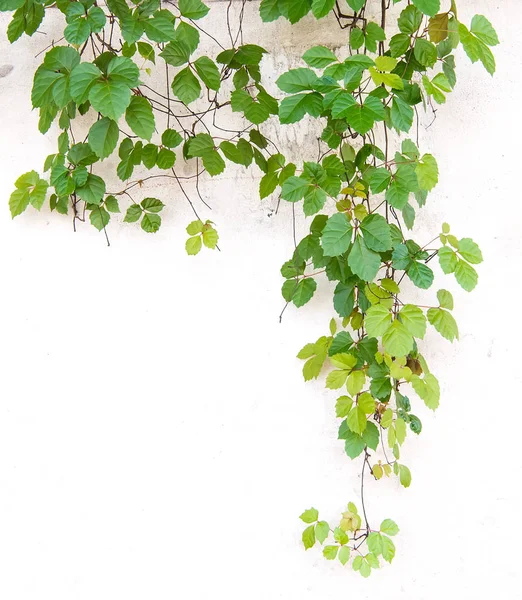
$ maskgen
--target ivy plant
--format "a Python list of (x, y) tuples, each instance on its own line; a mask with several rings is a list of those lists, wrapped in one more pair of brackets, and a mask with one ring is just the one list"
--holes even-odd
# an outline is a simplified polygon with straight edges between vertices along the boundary
[[(47, 201), (51, 211), (90, 223), (106, 235), (111, 221), (124, 211), (123, 220), (151, 234), (159, 230), (167, 197), (135, 200), (134, 194), (154, 178), (172, 179), (196, 216), (187, 227), (186, 251), (190, 255), (219, 247), (215, 223), (203, 218), (186, 188), (187, 180), (195, 181), (197, 197), (200, 177), (221, 175), (229, 162), (259, 170), (261, 199), (274, 195), (302, 208), (310, 229), (281, 267), (283, 300), (299, 308), (311, 301), (321, 281), (335, 282), (329, 331), (299, 350), (306, 382), (326, 373), (325, 384), (336, 395), (335, 410), (339, 423), (338, 435), (349, 458), (362, 460), (360, 509), (350, 501), (335, 524), (320, 519), (315, 507), (302, 512), (304, 549), (320, 546), (326, 560), (335, 560), (366, 577), (383, 562), (393, 562), (398, 525), (385, 514), (375, 520), (367, 515), (364, 499), (365, 476), (380, 480), (396, 477), (402, 486), (409, 487), (413, 477), (401, 454), (408, 436), (420, 434), (423, 426), (416, 412), (419, 401), (436, 411), (440, 400), (440, 386), (424, 357), (424, 339), (430, 326), (451, 343), (459, 337), (451, 291), (436, 284), (430, 261), (438, 261), (443, 272), (469, 293), (476, 287), (482, 254), (474, 239), (442, 222), (431, 240), (414, 240), (411, 232), (418, 212), (427, 202), (440, 177), (436, 157), (421, 150), (415, 136), (420, 111), (445, 103), (457, 82), (455, 51), (460, 44), (472, 63), (480, 62), (491, 75), (496, 70), (492, 48), (500, 42), (488, 18), (476, 14), (469, 23), (460, 20), (455, 0), (390, 0), (381, 2), (378, 22), (371, 19), (366, 0), (261, 0), (259, 10), (262, 21), (335, 18), (344, 33), (345, 46), (336, 52), (316, 39), (302, 56), (301, 66), (286, 71), (277, 79), (278, 98), (265, 89), (260, 65), (267, 50), (243, 40), (242, 9), (236, 29), (227, 14), (229, 40), (224, 45), (199, 23), (210, 11), (202, 0), (106, 0), (0, 0), (0, 10), (13, 13), (6, 33), (10, 43), (38, 31), (48, 10), (61, 12), (64, 35), (42, 51), (42, 62), (34, 74), (31, 103), (39, 113), (39, 130), (57, 132), (57, 151), (46, 159), (41, 174), (33, 169), (18, 178), (8, 204), (13, 218), (32, 207), (40, 211)], [(298, 165), (287, 160), (263, 129), (269, 119), (283, 127), (317, 121), (322, 129), (317, 156), (306, 155)], [(411, 285), (426, 291), (436, 285), (436, 303), (424, 306), (406, 297)], [(220, 123), (222, 111), (235, 113), (241, 124), (236, 131)], [(200, 36), (207, 36), (215, 44), (209, 56), (200, 52)], [(193, 165), (193, 175), (181, 177), (176, 166), (182, 161)], [(115, 155), (117, 171), (112, 175), (103, 163)], [(162, 86), (151, 75), (165, 73)]]

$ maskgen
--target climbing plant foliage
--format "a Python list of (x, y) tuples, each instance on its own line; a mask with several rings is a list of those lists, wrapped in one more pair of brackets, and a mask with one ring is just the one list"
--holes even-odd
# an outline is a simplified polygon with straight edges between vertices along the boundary
[[(417, 213), (426, 203), (439, 178), (436, 158), (417, 147), (418, 112), (444, 103), (457, 83), (455, 51), (460, 44), (472, 63), (480, 62), (491, 75), (496, 69), (491, 47), (499, 43), (498, 36), (487, 18), (476, 14), (469, 23), (460, 22), (456, 0), (262, 0), (258, 7), (263, 22), (285, 19), (294, 24), (309, 15), (310, 43), (299, 66), (279, 76), (277, 98), (264, 88), (261, 65), (267, 50), (243, 38), (242, 21), (246, 2), (240, 2), (239, 25), (235, 30), (228, 19), (228, 45), (221, 44), (209, 30), (209, 7), (200, 0), (109, 0), (103, 5), (94, 0), (0, 0), (0, 10), (13, 12), (7, 31), (9, 42), (36, 33), (49, 13), (61, 13), (64, 35), (45, 48), (34, 78), (30, 101), (39, 114), (39, 132), (58, 131), (57, 151), (46, 159), (41, 174), (33, 169), (18, 178), (8, 204), (13, 218), (32, 206), (39, 211), (48, 200), (51, 211), (72, 215), (74, 223), (88, 219), (95, 228), (104, 232), (117, 213), (125, 212), (123, 220), (152, 234), (160, 229), (166, 198), (134, 199), (134, 193), (155, 178), (172, 178), (196, 215), (187, 228), (186, 250), (191, 256), (219, 244), (215, 224), (201, 217), (185, 187), (187, 179), (220, 175), (231, 162), (260, 171), (260, 198), (276, 195), (300, 208), (309, 220), (309, 231), (281, 267), (283, 299), (299, 308), (311, 301), (322, 279), (336, 282), (331, 305), (336, 314), (324, 336), (305, 345), (298, 354), (307, 381), (326, 373), (325, 386), (334, 393), (340, 439), (349, 458), (362, 460), (360, 509), (351, 500), (335, 525), (321, 519), (315, 507), (302, 512), (304, 548), (320, 545), (325, 558), (351, 567), (365, 578), (384, 561), (393, 561), (398, 527), (387, 515), (367, 516), (364, 500), (365, 475), (378, 480), (396, 477), (402, 486), (409, 487), (413, 477), (401, 454), (408, 436), (421, 434), (422, 424), (415, 409), (419, 402), (436, 411), (440, 400), (439, 384), (423, 356), (423, 340), (429, 327), (451, 342), (459, 337), (451, 292), (441, 287), (436, 293), (437, 302), (429, 307), (408, 299), (403, 292), (413, 285), (425, 291), (435, 285), (431, 261), (438, 261), (443, 272), (468, 292), (476, 288), (482, 255), (476, 242), (442, 223), (429, 241), (410, 237)], [(263, 129), (268, 120), (282, 128), (317, 120), (322, 128), (317, 159), (294, 164), (281, 153)], [(345, 46), (334, 52), (313, 35), (313, 20), (333, 16), (345, 34)], [(237, 112), (244, 125), (235, 132), (219, 124), (218, 113)], [(106, 159), (114, 161), (117, 183), (111, 192), (107, 178)], [(181, 161), (194, 164), (194, 175), (181, 177), (176, 169)], [(203, 35), (212, 42), (208, 56), (199, 50)], [(156, 85), (155, 73), (164, 73), (164, 84)]]

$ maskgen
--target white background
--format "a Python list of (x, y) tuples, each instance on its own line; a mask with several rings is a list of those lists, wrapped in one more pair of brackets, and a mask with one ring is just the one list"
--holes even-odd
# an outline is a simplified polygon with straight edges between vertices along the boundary
[[(186, 257), (184, 228), (193, 215), (176, 187), (157, 183), (146, 190), (167, 203), (162, 230), (154, 236), (116, 220), (109, 228), (111, 248), (89, 224), (73, 233), (69, 217), (31, 210), (12, 221), (6, 204), (15, 179), (26, 170), (38, 169), (55, 146), (56, 129), (41, 137), (29, 102), (32, 73), (42, 59), (31, 59), (59, 31), (52, 19), (42, 28), (50, 35), (25, 38), (11, 47), (2, 32), (0, 46), (0, 157), (1, 355), (0, 404), (0, 598), (7, 600), (54, 600), (133, 599), (322, 600), (339, 597), (412, 599), (522, 597), (520, 573), (520, 458), (519, 427), (521, 378), (519, 305), (522, 209), (520, 194), (520, 86), (522, 6), (520, 0), (460, 1), (460, 19), (467, 23), (475, 12), (489, 16), (503, 41), (495, 52), (499, 68), (494, 79), (458, 52), (459, 84), (428, 130), (431, 115), (422, 120), (421, 147), (438, 157), (441, 178), (418, 222), (414, 236), (428, 242), (447, 219), (457, 237), (471, 236), (481, 244), (485, 258), (478, 288), (471, 294), (460, 291), (452, 278), (443, 279), (422, 297), (429, 303), (440, 286), (454, 291), (461, 341), (454, 346), (430, 332), (422, 348), (442, 385), (442, 403), (436, 414), (416, 407), (425, 427), (420, 437), (411, 436), (402, 453), (414, 476), (408, 491), (394, 481), (368, 481), (368, 509), (372, 524), (390, 516), (400, 524), (396, 559), (368, 580), (301, 547), (299, 513), (313, 504), (327, 520), (335, 521), (348, 500), (358, 501), (360, 462), (350, 463), (336, 438), (335, 393), (325, 391), (323, 381), (304, 384), (295, 354), (302, 345), (326, 333), (333, 310), (327, 281), (306, 308), (288, 308), (281, 325), (280, 266), (292, 253), (291, 207), (286, 203), (274, 214), (276, 198), (258, 201), (256, 171), (237, 168), (201, 186), (212, 213), (197, 205), (219, 227), (221, 251)], [(263, 65), (272, 81), (313, 43), (346, 44), (334, 21), (305, 20), (294, 28), (284, 23), (260, 26), (256, 2), (247, 6), (245, 40), (262, 44), (274, 53)], [(315, 156), (315, 130), (306, 133), (301, 126), (282, 128), (281, 147)], [(213, 4), (207, 25), (224, 34), (224, 4)], [(9, 19), (2, 13), (0, 23), (4, 32)]]

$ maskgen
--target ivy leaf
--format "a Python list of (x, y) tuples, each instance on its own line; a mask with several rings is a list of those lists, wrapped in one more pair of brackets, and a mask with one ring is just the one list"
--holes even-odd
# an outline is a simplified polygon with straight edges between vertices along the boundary
[(321, 521), (316, 524), (315, 529), (315, 533), (317, 541), (321, 544), (326, 540), (330, 532), (329, 524), (325, 521)]
[(188, 19), (197, 20), (206, 16), (210, 9), (200, 0), (179, 0), (179, 9), (182, 16)]
[(423, 312), (418, 306), (407, 304), (402, 307), (399, 313), (401, 321), (412, 336), (423, 339), (426, 331), (426, 318)]
[(126, 84), (119, 81), (113, 81), (108, 80), (104, 81), (99, 81), (94, 84), (90, 90), (89, 95), (89, 100), (93, 108), (104, 116), (116, 121), (123, 115), (131, 100), (131, 93), (130, 88)]
[(489, 46), (495, 46), (499, 44), (498, 36), (492, 25), (487, 18), (482, 15), (476, 15), (472, 18), (470, 31), (483, 42)]
[(412, 128), (414, 113), (413, 108), (399, 96), (394, 96), (391, 111), (391, 118), (393, 126), (400, 131), (407, 132)]
[(292, 69), (284, 73), (277, 79), (276, 83), (281, 90), (288, 93), (293, 94), (309, 90), (313, 90), (318, 80), (317, 75), (309, 69), (305, 68), (299, 68), (295, 69)]
[(425, 154), (418, 163), (415, 170), (417, 175), (419, 187), (423, 190), (429, 191), (434, 188), (438, 181), (438, 166), (435, 158), (430, 154)]
[(283, 183), (282, 190), (281, 194), (282, 198), (290, 202), (296, 202), (302, 199), (305, 193), (310, 186), (310, 182), (304, 178), (295, 176), (291, 176)]
[(392, 320), (392, 316), (388, 308), (387, 308), (381, 304), (377, 304), (372, 306), (367, 310), (364, 322), (365, 328), (370, 337), (381, 337), (388, 329)]
[(302, 537), (303, 544), (306, 550), (314, 546), (316, 541), (315, 532), (315, 526), (313, 525), (308, 526), (303, 532)]
[(393, 541), (389, 537), (382, 535), (382, 556), (387, 562), (391, 563), (395, 555), (396, 550)]
[(407, 274), (411, 281), (418, 287), (422, 289), (428, 289), (431, 285), (433, 281), (434, 277), (433, 271), (426, 265), (422, 263), (417, 261), (413, 261), (407, 269)]
[(353, 229), (345, 213), (336, 213), (329, 218), (322, 232), (321, 243), (325, 256), (337, 256), (346, 252), (351, 244)]
[(457, 281), (461, 287), (465, 290), (469, 292), (473, 290), (476, 286), (478, 282), (478, 275), (476, 271), (473, 267), (463, 260), (459, 260), (456, 266), (455, 271), (455, 276)]
[(303, 56), (303, 60), (310, 66), (314, 68), (320, 69), (324, 68), (332, 63), (337, 61), (337, 57), (335, 55), (331, 50), (324, 46), (315, 46), (306, 51)]
[(399, 478), (400, 482), (403, 487), (407, 488), (410, 486), (411, 482), (411, 473), (409, 469), (409, 468), (404, 465), (399, 465)]
[(84, 185), (76, 188), (76, 194), (87, 203), (90, 204), (100, 205), (106, 190), (106, 185), (104, 180), (97, 175), (89, 174)]
[(450, 248), (446, 247), (442, 247), (438, 252), (438, 256), (440, 265), (442, 270), (445, 274), (449, 274), (454, 272), (457, 266), (458, 262), (458, 258), (455, 252)]
[(446, 310), (439, 308), (430, 308), (427, 313), (428, 320), (440, 334), (451, 342), (459, 337), (457, 324), (452, 314)]
[(357, 458), (363, 451), (366, 445), (365, 442), (361, 436), (349, 430), (348, 429), (345, 439), (345, 451), (348, 456), (352, 459)]
[(9, 201), (9, 206), (12, 218), (24, 212), (30, 203), (38, 210), (42, 207), (47, 193), (48, 185), (46, 181), (40, 178), (36, 171), (31, 171), (19, 177), (15, 183), (16, 190), (11, 194)]
[(104, 116), (103, 118), (94, 123), (89, 132), (88, 140), (89, 144), (92, 149), (101, 160), (111, 155), (117, 144), (119, 136), (119, 130), (116, 122)]
[(366, 246), (371, 250), (378, 252), (384, 252), (390, 250), (392, 245), (390, 230), (389, 226), (385, 218), (377, 214), (370, 214), (361, 221), (361, 228)]
[(312, 12), (314, 16), (318, 19), (325, 17), (333, 8), (335, 4), (335, 0), (312, 0)]
[(185, 248), (188, 255), (197, 255), (200, 251), (202, 247), (202, 239), (200, 235), (196, 236), (190, 237), (186, 240)]
[(220, 89), (221, 77), (219, 70), (213, 60), (203, 55), (194, 62), (194, 66), (199, 76), (208, 88), (217, 91)]
[(110, 220), (110, 214), (102, 207), (97, 206), (91, 211), (89, 217), (91, 223), (99, 232), (106, 227)]
[(380, 255), (374, 252), (368, 248), (362, 236), (357, 236), (348, 257), (348, 263), (353, 273), (365, 281), (372, 281), (376, 276), (381, 264), (381, 260)]
[(413, 348), (413, 337), (402, 323), (395, 319), (384, 334), (382, 339), (385, 349), (391, 356), (398, 357), (403, 357), (408, 355)]
[(380, 526), (380, 531), (385, 534), (389, 536), (394, 536), (398, 534), (399, 532), (399, 528), (395, 522), (391, 519), (387, 519), (383, 520)]
[(135, 134), (147, 140), (150, 140), (155, 129), (155, 121), (150, 101), (141, 96), (133, 96), (127, 109), (125, 115), (126, 122)]
[(183, 103), (188, 104), (198, 99), (201, 93), (201, 87), (199, 82), (188, 66), (177, 73), (172, 83), (172, 89), (174, 93)]
[(349, 561), (350, 555), (350, 547), (348, 546), (343, 546), (339, 549), (338, 554), (338, 558), (342, 565), (344, 566)]
[(69, 88), (72, 99), (79, 105), (87, 101), (90, 89), (96, 80), (100, 78), (102, 74), (96, 65), (89, 63), (80, 63), (71, 71), (69, 82)]
[(322, 96), (316, 92), (298, 94), (284, 98), (281, 103), (279, 109), (279, 118), (281, 123), (286, 124), (294, 123), (300, 121), (307, 113), (314, 117), (318, 117), (322, 110)]
[(439, 12), (440, 8), (440, 0), (412, 0), (413, 5), (415, 6), (426, 15), (433, 17)]
[(458, 251), (464, 259), (468, 262), (472, 264), (478, 264), (483, 261), (483, 257), (480, 249), (478, 245), (470, 238), (464, 238), (459, 241), (458, 246)]
[(311, 299), (315, 292), (317, 287), (316, 281), (312, 277), (308, 277), (300, 280), (296, 287), (294, 292), (292, 296), (292, 301), (296, 307), (300, 307), (304, 305)]

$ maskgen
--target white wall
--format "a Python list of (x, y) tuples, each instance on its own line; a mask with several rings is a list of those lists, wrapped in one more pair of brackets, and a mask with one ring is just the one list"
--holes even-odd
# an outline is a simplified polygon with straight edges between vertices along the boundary
[[(0, 40), (0, 74), (13, 70), (0, 80), (0, 229), (2, 283), (0, 411), (0, 597), (6, 600), (179, 599), (322, 600), (337, 597), (411, 599), (521, 597), (519, 560), (521, 459), (518, 438), (521, 374), (517, 341), (521, 331), (517, 295), (521, 256), (520, 139), (521, 0), (460, 0), (460, 15), (465, 22), (476, 12), (490, 16), (503, 42), (496, 50), (499, 71), (494, 79), (459, 55), (459, 84), (431, 128), (421, 128), (422, 148), (437, 155), (442, 176), (417, 227), (419, 239), (430, 239), (445, 219), (459, 236), (471, 236), (481, 243), (486, 261), (480, 268), (480, 285), (473, 294), (461, 293), (450, 278), (440, 283), (454, 292), (462, 341), (452, 346), (434, 333), (427, 337), (424, 350), (443, 386), (442, 404), (436, 415), (419, 408), (425, 430), (406, 444), (403, 455), (415, 478), (407, 491), (393, 481), (368, 482), (368, 507), (373, 522), (391, 516), (401, 526), (396, 559), (367, 580), (300, 547), (300, 511), (314, 504), (326, 519), (334, 520), (348, 500), (358, 500), (360, 463), (350, 463), (336, 437), (335, 394), (325, 391), (323, 382), (304, 384), (295, 355), (299, 347), (323, 334), (333, 313), (327, 282), (313, 301), (302, 310), (288, 309), (280, 326), (280, 266), (292, 251), (291, 208), (285, 204), (273, 215), (274, 200), (258, 201), (254, 171), (239, 168), (203, 185), (204, 196), (214, 207), (210, 217), (219, 225), (221, 251), (188, 258), (183, 248), (190, 209), (175, 187), (158, 183), (150, 189), (168, 204), (161, 232), (151, 237), (132, 225), (110, 224), (111, 248), (90, 225), (73, 234), (69, 217), (32, 210), (12, 221), (6, 204), (17, 175), (40, 166), (55, 144), (55, 130), (41, 137), (29, 99), (35, 52), (51, 40), (53, 23), (43, 29), (50, 33), (9, 45), (3, 33)], [(275, 53), (264, 66), (267, 74), (297, 63), (304, 48), (314, 42), (343, 43), (334, 23), (322, 22), (316, 35), (312, 19), (291, 28), (283, 23), (259, 27), (256, 3), (247, 4), (245, 40), (257, 41)], [(312, 147), (315, 135), (287, 126), (280, 143)], [(223, 24), (224, 3), (213, 3), (211, 14)], [(7, 16), (2, 14), (0, 30), (5, 31)]]

